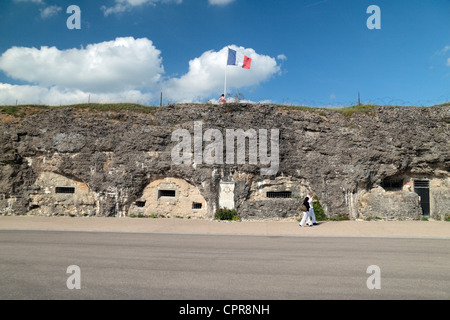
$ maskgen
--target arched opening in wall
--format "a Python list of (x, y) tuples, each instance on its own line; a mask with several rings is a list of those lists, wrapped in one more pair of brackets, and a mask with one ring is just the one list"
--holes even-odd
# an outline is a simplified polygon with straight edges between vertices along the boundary
[(146, 201), (136, 201), (135, 203), (136, 207), (140, 208), (144, 208), (146, 203)]
[(168, 177), (167, 178), (154, 180), (150, 184), (146, 186), (142, 193), (141, 197), (131, 204), (128, 214), (130, 216), (164, 217), (173, 218), (171, 217), (194, 218), (204, 218), (207, 213), (207, 204), (205, 199), (200, 192), (198, 188), (183, 179)]
[(401, 191), (403, 187), (403, 178), (399, 177), (388, 177), (384, 179), (381, 185), (383, 189), (384, 189), (387, 191)]
[(93, 194), (88, 185), (78, 180), (53, 172), (42, 172), (38, 177), (32, 187), (33, 192), (30, 195), (30, 200), (29, 209), (31, 214), (42, 215), (58, 215), (81, 216), (92, 216), (96, 214), (96, 203)]

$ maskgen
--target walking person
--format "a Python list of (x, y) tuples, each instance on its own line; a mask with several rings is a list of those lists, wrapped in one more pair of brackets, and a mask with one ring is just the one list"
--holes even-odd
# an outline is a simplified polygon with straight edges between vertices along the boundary
[(317, 225), (316, 219), (313, 206), (313, 199), (314, 197), (312, 193), (310, 192), (308, 195), (309, 210), (310, 218), (312, 221), (313, 225)]
[(313, 224), (311, 220), (310, 211), (309, 199), (310, 198), (306, 197), (303, 202), (301, 209), (303, 213), (303, 215), (302, 219), (299, 224), (300, 227), (304, 227), (304, 226), (306, 222), (308, 226), (312, 226)]

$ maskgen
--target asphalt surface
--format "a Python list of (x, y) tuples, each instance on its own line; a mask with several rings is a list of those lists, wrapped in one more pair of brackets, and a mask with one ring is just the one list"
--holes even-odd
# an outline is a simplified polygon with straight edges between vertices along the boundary
[[(232, 235), (181, 233), (128, 232), (1, 230), (0, 235), (0, 299), (114, 299), (221, 300), (225, 299), (238, 300), (363, 299), (450, 299), (450, 240), (446, 239), (332, 236)], [(73, 274), (67, 273), (68, 267), (79, 266), (79, 277), (80, 289), (68, 289), (67, 282)], [(380, 289), (369, 289), (366, 282), (373, 274), (366, 272), (373, 265), (378, 266), (380, 271), (378, 281)]]

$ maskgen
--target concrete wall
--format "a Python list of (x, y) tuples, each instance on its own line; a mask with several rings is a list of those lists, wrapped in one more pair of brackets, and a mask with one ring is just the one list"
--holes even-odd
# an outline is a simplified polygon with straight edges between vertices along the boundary
[[(207, 211), (207, 204), (200, 192), (195, 186), (182, 179), (174, 178), (157, 179), (150, 183), (144, 190), (141, 197), (136, 200), (130, 207), (128, 214), (130, 216), (148, 216), (174, 218), (174, 217), (193, 218), (205, 218)], [(162, 196), (160, 192), (172, 190), (175, 192), (175, 197)], [(201, 204), (201, 209), (192, 208), (194, 203)]]
[[(57, 215), (84, 216), (92, 216), (96, 214), (96, 204), (93, 193), (85, 183), (64, 176), (53, 172), (42, 172), (38, 177), (34, 184), (31, 188), (29, 210), (29, 214), (44, 215), (50, 216)], [(74, 193), (57, 193), (57, 188), (64, 187), (74, 188)]]
[(418, 220), (422, 214), (419, 201), (419, 197), (415, 192), (401, 191), (387, 191), (380, 187), (374, 189), (360, 197), (358, 204), (359, 219), (360, 218), (369, 220), (378, 218), (387, 219), (410, 220)]
[(414, 180), (421, 180), (429, 181), (430, 211), (430, 218), (439, 220), (443, 220), (446, 216), (450, 215), (450, 178), (445, 176), (439, 177), (409, 173), (394, 176), (390, 178), (401, 180), (401, 186), (396, 190), (385, 189), (381, 186), (370, 190), (367, 192), (359, 192), (357, 202), (358, 218), (369, 219), (379, 217), (377, 218), (408, 220), (418, 220), (422, 218), (423, 214), (420, 204), (420, 198), (418, 194), (414, 192)]
[(431, 218), (443, 220), (446, 216), (450, 216), (450, 177), (440, 179), (432, 179), (430, 182), (430, 214)]
[[(289, 177), (278, 177), (274, 179), (267, 179), (259, 181), (251, 181), (247, 200), (239, 208), (238, 213), (241, 217), (248, 218), (275, 218), (273, 217), (283, 218), (296, 216), (299, 214), (302, 201), (310, 191), (307, 185), (304, 181), (293, 179)], [(271, 198), (267, 197), (267, 192), (284, 192), (291, 192), (291, 198)]]
[[(271, 218), (282, 218), (298, 216), (302, 200), (312, 190), (306, 181), (289, 177), (278, 177), (274, 179), (253, 180), (249, 177), (234, 181), (221, 181), (218, 190), (219, 207), (236, 208), (239, 216), (248, 219)], [(402, 186), (397, 190), (385, 190), (380, 186), (367, 191), (360, 191), (354, 195), (356, 206), (355, 215), (349, 218), (380, 219), (418, 220), (422, 218), (422, 211), (419, 197), (414, 191), (414, 180), (428, 180), (430, 184), (430, 218), (442, 220), (450, 214), (450, 178), (411, 174), (404, 174), (393, 177), (402, 181)], [(140, 216), (198, 218), (208, 218), (208, 206), (215, 205), (206, 201), (197, 187), (183, 179), (170, 177), (155, 180), (145, 187), (140, 197), (131, 203), (123, 214), (130, 216)], [(34, 215), (48, 215), (92, 216), (96, 215), (98, 202), (95, 196), (86, 183), (52, 172), (42, 172), (31, 187), (29, 197), (28, 213)], [(5, 215), (17, 200), (0, 194), (0, 201)], [(267, 196), (268, 192), (279, 192), (288, 190), (293, 195), (289, 198), (271, 198)], [(67, 194), (55, 192), (58, 187), (73, 187), (75, 192)], [(175, 197), (160, 195), (163, 190), (173, 190)]]

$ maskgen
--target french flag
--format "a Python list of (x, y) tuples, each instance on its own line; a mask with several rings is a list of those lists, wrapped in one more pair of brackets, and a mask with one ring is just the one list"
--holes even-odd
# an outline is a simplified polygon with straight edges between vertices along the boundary
[(250, 69), (252, 59), (237, 51), (232, 49), (228, 48), (228, 60), (227, 65), (230, 65), (239, 66), (245, 69)]

